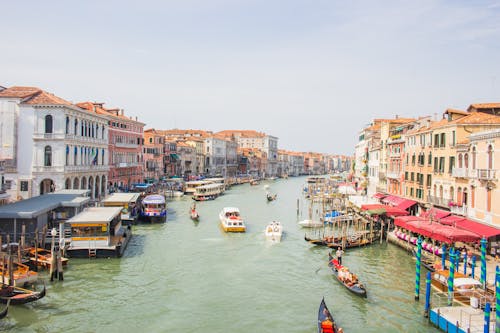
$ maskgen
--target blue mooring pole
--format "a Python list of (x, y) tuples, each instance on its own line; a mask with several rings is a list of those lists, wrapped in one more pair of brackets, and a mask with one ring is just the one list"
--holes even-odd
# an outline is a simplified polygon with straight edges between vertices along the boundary
[(426, 292), (425, 305), (425, 309), (424, 316), (427, 318), (429, 315), (430, 306), (431, 282), (431, 272), (427, 272), (426, 279)]
[(484, 325), (483, 332), (485, 333), (489, 333), (490, 323), (490, 315), (491, 307), (490, 303), (486, 303), (484, 313)]
[(422, 245), (422, 240), (419, 236), (417, 243), (416, 263), (416, 267), (415, 288), (415, 300), (419, 300), (420, 281), (421, 269), (421, 265)]
[(455, 261), (455, 255), (454, 250), (452, 247), (450, 250), (450, 263), (449, 276), (447, 281), (448, 287), (448, 306), (452, 306), (453, 302), (454, 295), (453, 293), (454, 289), (454, 285)]
[(474, 254), (472, 257), (472, 261), (471, 274), (472, 278), (475, 278), (475, 271), (476, 261), (476, 257)]
[(486, 288), (486, 250), (487, 240), (484, 238), (482, 238), (481, 241), (481, 272), (480, 281), (484, 289)]
[(467, 254), (465, 251), (464, 256), (464, 275), (467, 275)]
[(495, 283), (496, 296), (495, 311), (495, 331), (496, 333), (500, 333), (500, 270), (499, 266), (496, 266)]
[(442, 245), (442, 269), (445, 270), (446, 268), (445, 263), (446, 265), (446, 245), (444, 242)]

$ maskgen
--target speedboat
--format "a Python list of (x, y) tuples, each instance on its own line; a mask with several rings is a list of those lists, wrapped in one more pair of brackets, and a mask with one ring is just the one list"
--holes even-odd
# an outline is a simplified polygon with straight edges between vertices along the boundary
[(266, 239), (267, 239), (274, 242), (280, 242), (282, 237), (283, 230), (283, 226), (277, 221), (273, 221), (267, 225), (265, 231), (265, 235)]
[(320, 221), (316, 221), (308, 219), (305, 220), (297, 222), (300, 226), (308, 228), (321, 227), (325, 226), (324, 225), (324, 223)]
[(245, 224), (241, 216), (238, 208), (234, 207), (224, 207), (219, 215), (221, 226), (225, 232), (245, 232), (246, 228)]

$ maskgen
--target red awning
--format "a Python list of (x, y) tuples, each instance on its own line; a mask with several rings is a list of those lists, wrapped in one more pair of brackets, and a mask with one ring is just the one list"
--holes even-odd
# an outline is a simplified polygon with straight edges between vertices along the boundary
[(382, 215), (384, 214), (388, 216), (394, 216), (392, 217), (399, 216), (408, 215), (409, 213), (403, 209), (398, 208), (387, 205), (379, 204), (367, 204), (361, 206), (361, 210), (364, 211), (378, 210), (382, 211), (376, 215)]
[(450, 226), (443, 225), (436, 222), (431, 223), (428, 221), (411, 221), (406, 224), (406, 229), (419, 234), (439, 241), (448, 243), (461, 242), (474, 242), (479, 241), (481, 237), (475, 233), (470, 231)]
[(416, 204), (417, 204), (417, 202), (412, 200), (406, 199), (403, 200), (403, 201), (396, 205), (396, 207), (401, 209), (405, 210), (410, 207)]
[(395, 218), (394, 222), (396, 226), (403, 227), (401, 228), (406, 228), (408, 223), (412, 221), (425, 221), (426, 219), (416, 216), (402, 216)]
[(469, 231), (474, 233), (482, 237), (489, 238), (495, 236), (500, 235), (500, 229), (495, 228), (484, 224), (461, 217), (459, 216), (453, 215), (446, 218), (441, 219), (441, 223), (446, 224), (453, 225), (457, 228)]
[(361, 205), (361, 210), (363, 211), (377, 209), (384, 208), (384, 209), (389, 206), (381, 204), (380, 204), (364, 204), (366, 205)]
[(432, 208), (426, 211), (421, 214), (422, 217), (430, 217), (428, 216), (432, 214), (433, 218), (436, 219), (442, 219), (442, 218), (450, 215), (452, 213), (449, 211), (447, 211), (435, 208)]
[(378, 192), (376, 193), (371, 197), (378, 199), (381, 199), (386, 197), (388, 195)]
[(393, 206), (397, 206), (406, 200), (408, 200), (407, 199), (392, 195), (389, 195), (383, 199), (382, 200), (383, 203), (389, 204)]

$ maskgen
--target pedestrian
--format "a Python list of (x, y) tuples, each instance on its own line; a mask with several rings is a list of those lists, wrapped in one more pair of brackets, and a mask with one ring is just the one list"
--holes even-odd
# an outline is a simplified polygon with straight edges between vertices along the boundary
[(339, 264), (340, 265), (342, 265), (342, 256), (344, 252), (341, 247), (338, 247), (338, 248), (336, 252), (336, 257)]

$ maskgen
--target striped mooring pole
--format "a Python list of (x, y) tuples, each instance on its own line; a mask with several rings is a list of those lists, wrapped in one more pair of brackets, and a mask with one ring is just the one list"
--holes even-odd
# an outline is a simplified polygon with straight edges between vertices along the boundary
[(484, 313), (484, 325), (483, 332), (485, 333), (489, 333), (490, 323), (490, 316), (491, 306), (489, 302), (487, 304), (486, 302)]
[(449, 257), (450, 255), (450, 265), (448, 281), (448, 306), (451, 306), (453, 302), (453, 284), (454, 286), (455, 262), (454, 257), (455, 255), (453, 247), (452, 249), (451, 247)]
[(442, 265), (442, 269), (445, 270), (446, 268), (446, 245), (444, 242), (442, 245), (442, 256), (441, 260)]
[(495, 282), (495, 287), (496, 295), (495, 300), (496, 298), (495, 309), (495, 331), (496, 333), (500, 333), (500, 267), (496, 265)]
[(416, 263), (416, 267), (415, 288), (415, 300), (419, 300), (420, 283), (421, 269), (421, 265), (422, 245), (422, 241), (421, 237), (419, 237), (417, 243)]
[(472, 264), (471, 270), (471, 274), (472, 278), (475, 278), (475, 271), (476, 261), (476, 257), (474, 254), (472, 257), (472, 261), (471, 266)]
[(465, 251), (464, 256), (464, 275), (467, 275), (467, 254)]
[(429, 315), (430, 306), (431, 282), (431, 272), (427, 272), (426, 279), (426, 290), (425, 309), (424, 316), (427, 318)]
[(487, 242), (486, 238), (482, 238), (481, 241), (481, 272), (480, 281), (484, 289), (486, 286), (486, 248)]

